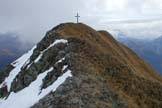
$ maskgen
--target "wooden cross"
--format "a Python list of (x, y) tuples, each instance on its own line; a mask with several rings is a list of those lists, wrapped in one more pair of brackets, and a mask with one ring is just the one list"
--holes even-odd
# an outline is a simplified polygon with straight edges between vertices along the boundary
[(75, 17), (77, 18), (77, 23), (79, 23), (79, 17), (80, 17), (78, 13), (77, 14)]

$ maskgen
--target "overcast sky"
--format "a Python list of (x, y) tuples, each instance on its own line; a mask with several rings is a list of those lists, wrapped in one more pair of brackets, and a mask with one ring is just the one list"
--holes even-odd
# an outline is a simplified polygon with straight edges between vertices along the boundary
[(67, 22), (76, 22), (75, 16), (76, 12), (80, 13), (81, 17), (80, 21), (89, 25), (97, 29), (114, 30), (118, 30), (122, 31), (128, 35), (134, 37), (141, 37), (139, 38), (148, 37), (156, 37), (162, 35), (162, 0), (0, 0), (0, 33), (4, 33), (9, 32), (15, 33), (19, 35), (21, 39), (33, 42), (39, 41), (45, 34), (49, 30), (60, 23)]

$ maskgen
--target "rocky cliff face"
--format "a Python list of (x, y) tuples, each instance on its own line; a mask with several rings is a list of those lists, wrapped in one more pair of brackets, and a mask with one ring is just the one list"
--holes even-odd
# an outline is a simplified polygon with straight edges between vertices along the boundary
[(129, 49), (115, 40), (110, 34), (105, 31), (97, 31), (83, 24), (66, 23), (59, 25), (48, 32), (46, 35), (33, 49), (11, 64), (11, 66), (4, 71), (6, 73), (0, 79), (0, 91), (1, 97), (0, 104), (0, 108), (63, 108), (162, 108), (162, 78), (157, 75), (151, 67), (142, 60), (133, 52)]

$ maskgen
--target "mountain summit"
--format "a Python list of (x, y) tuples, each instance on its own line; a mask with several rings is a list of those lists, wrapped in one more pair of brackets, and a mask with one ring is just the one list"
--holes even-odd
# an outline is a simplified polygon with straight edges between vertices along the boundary
[(1, 97), (0, 104), (0, 108), (70, 108), (162, 108), (162, 78), (157, 75), (151, 67), (142, 60), (131, 50), (117, 41), (106, 31), (97, 31), (87, 25), (80, 23), (76, 24), (72, 23), (64, 23), (66, 24), (61, 24), (48, 31), (45, 37), (35, 46), (28, 52), (14, 62), (0, 74), (0, 91)]

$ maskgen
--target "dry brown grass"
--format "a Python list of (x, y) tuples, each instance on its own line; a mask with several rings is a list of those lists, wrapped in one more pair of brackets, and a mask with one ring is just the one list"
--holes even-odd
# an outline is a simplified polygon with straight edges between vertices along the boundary
[[(97, 32), (97, 31), (83, 24), (77, 24), (70, 23), (66, 24), (63, 24), (57, 28), (56, 32), (62, 37), (68, 39), (74, 39), (78, 40), (78, 44), (76, 52), (79, 54), (80, 60), (77, 61), (79, 65), (83, 66), (81, 67), (86, 67), (85, 65), (89, 66), (87, 70), (82, 70), (90, 74), (94, 74), (94, 76), (103, 78), (107, 82), (107, 86), (111, 87), (112, 91), (113, 91), (119, 95), (119, 97), (128, 102), (128, 106), (131, 108), (149, 108), (162, 106), (162, 102), (159, 101), (162, 99), (162, 78), (154, 71), (150, 65), (146, 63), (140, 58), (131, 50), (122, 44), (116, 41), (109, 33), (105, 31), (101, 31)], [(89, 70), (93, 70), (93, 72), (91, 71)]]

